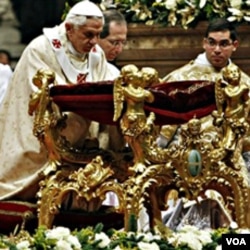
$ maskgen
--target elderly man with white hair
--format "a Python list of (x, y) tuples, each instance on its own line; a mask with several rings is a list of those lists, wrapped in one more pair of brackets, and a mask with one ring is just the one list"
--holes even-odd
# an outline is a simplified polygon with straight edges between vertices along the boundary
[[(102, 12), (96, 4), (86, 0), (78, 3), (71, 8), (67, 15), (65, 20), (60, 25), (53, 28), (44, 28), (44, 34), (31, 41), (24, 51), (15, 69), (12, 80), (9, 85), (8, 89), (0, 109), (0, 157), (1, 161), (0, 180), (0, 200), (9, 199), (13, 199), (30, 200), (35, 197), (38, 187), (39, 175), (46, 165), (47, 161), (47, 153), (45, 149), (33, 134), (33, 122), (34, 118), (28, 114), (28, 106), (31, 93), (37, 89), (32, 83), (32, 79), (38, 70), (42, 68), (51, 70), (55, 73), (55, 77), (57, 84), (73, 84), (82, 83), (86, 81), (90, 82), (112, 80), (118, 76), (119, 70), (111, 70), (102, 50), (97, 44), (99, 35), (103, 28), (104, 20)], [(89, 127), (90, 122), (77, 115), (72, 115), (73, 122), (70, 123), (70, 137), (68, 138), (71, 143), (76, 143), (83, 135)], [(78, 132), (72, 135), (72, 131)]]

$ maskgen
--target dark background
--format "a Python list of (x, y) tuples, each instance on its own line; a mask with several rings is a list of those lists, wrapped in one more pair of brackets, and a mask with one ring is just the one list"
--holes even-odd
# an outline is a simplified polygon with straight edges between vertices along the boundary
[(61, 20), (62, 15), (65, 5), (66, 0), (11, 0), (14, 12), (19, 23), (18, 29), (20, 30), (21, 34), (21, 42), (26, 44), (30, 42), (34, 38), (42, 33), (42, 27), (51, 27), (57, 24), (61, 23), (62, 19)]

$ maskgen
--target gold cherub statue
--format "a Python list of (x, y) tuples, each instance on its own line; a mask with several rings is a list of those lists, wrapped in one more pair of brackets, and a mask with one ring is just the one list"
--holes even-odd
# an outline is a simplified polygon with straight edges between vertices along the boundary
[(144, 102), (154, 102), (154, 96), (149, 90), (145, 89), (147, 87), (158, 79), (158, 72), (149, 68), (145, 68), (140, 71), (136, 66), (131, 64), (124, 66), (121, 70), (121, 75), (115, 80), (114, 87), (114, 105), (115, 109), (113, 121), (117, 121), (121, 115), (123, 110), (123, 103), (126, 102), (126, 111), (122, 116), (120, 122), (121, 129), (123, 134), (126, 141), (134, 152), (134, 170), (137, 172), (142, 172), (145, 168), (145, 161), (144, 156), (139, 137), (144, 132), (149, 132), (152, 127), (153, 122), (155, 118), (154, 114), (151, 112), (147, 118), (144, 109)]
[(222, 69), (223, 78), (218, 79), (215, 85), (216, 101), (217, 107), (217, 111), (213, 112), (215, 119), (215, 125), (222, 125), (223, 131), (223, 139), (222, 143), (224, 148), (228, 151), (234, 151), (237, 147), (236, 143), (240, 137), (244, 136), (248, 130), (249, 124), (248, 126), (247, 120), (249, 112), (249, 87), (245, 83), (241, 81), (241, 76), (240, 69), (234, 64), (230, 64)]

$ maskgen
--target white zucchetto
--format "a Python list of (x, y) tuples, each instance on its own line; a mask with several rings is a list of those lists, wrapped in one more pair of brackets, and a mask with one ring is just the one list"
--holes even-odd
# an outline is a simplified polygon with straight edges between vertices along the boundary
[(103, 13), (102, 12), (98, 6), (92, 2), (91, 2), (88, 0), (84, 0), (80, 2), (79, 2), (72, 7), (69, 11), (67, 15), (68, 16), (75, 15), (90, 16), (103, 17)]

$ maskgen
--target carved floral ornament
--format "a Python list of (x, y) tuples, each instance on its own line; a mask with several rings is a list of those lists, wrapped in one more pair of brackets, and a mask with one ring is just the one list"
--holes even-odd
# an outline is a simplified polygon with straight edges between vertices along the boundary
[[(230, 22), (241, 23), (250, 23), (250, 0), (152, 0), (148, 1), (144, 0), (93, 0), (93, 2), (98, 3), (103, 10), (111, 7), (119, 9), (126, 17), (128, 23), (145, 23), (146, 25), (161, 24), (165, 26), (175, 26), (180, 25), (186, 29), (190, 27), (193, 27), (200, 21), (208, 20), (219, 17), (226, 17)], [(68, 10), (72, 2), (75, 3), (81, 0), (69, 1), (66, 2), (65, 14)]]

